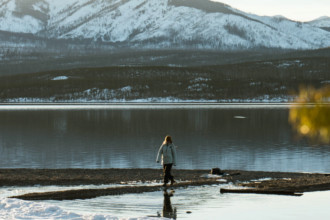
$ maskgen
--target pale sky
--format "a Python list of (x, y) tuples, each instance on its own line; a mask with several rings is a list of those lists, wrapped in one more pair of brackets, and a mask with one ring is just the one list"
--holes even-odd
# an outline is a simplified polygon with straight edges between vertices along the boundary
[(282, 15), (290, 19), (298, 21), (308, 21), (313, 20), (322, 16), (326, 16), (330, 17), (330, 0), (212, 0), (215, 1), (222, 2), (242, 11), (259, 15), (264, 16), (262, 15), (271, 16), (278, 15)]

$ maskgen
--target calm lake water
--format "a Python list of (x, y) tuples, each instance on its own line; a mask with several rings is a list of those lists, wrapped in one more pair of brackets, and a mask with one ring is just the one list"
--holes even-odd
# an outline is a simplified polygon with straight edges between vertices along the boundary
[(213, 167), (224, 169), (279, 171), (330, 172), (330, 146), (313, 144), (307, 140), (302, 140), (297, 138), (288, 122), (288, 107), (284, 105), (189, 105), (135, 105), (102, 105), (90, 106), (86, 105), (30, 106), (19, 105), (5, 106), (0, 106), (0, 168), (156, 168), (160, 167), (155, 162), (156, 153), (165, 135), (170, 134), (178, 148), (178, 164), (177, 169), (209, 169)]

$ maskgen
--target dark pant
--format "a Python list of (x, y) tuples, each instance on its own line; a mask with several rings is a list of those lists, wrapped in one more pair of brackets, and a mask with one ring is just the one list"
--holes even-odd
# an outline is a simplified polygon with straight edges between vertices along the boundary
[(171, 174), (171, 169), (173, 164), (164, 164), (163, 166), (164, 182), (164, 183), (168, 183), (170, 181), (168, 180), (173, 181), (174, 181), (174, 177)]

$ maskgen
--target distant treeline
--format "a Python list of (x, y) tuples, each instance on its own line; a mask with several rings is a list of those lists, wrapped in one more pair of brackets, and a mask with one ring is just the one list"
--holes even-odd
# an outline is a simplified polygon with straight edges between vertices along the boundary
[(293, 97), (300, 86), (312, 86), (318, 88), (330, 83), (330, 57), (313, 57), (309, 58), (280, 59), (264, 61), (257, 61), (232, 64), (190, 67), (148, 66), (127, 66), (84, 68), (51, 71), (28, 74), (11, 75), (0, 77), (0, 101), (5, 102), (19, 98), (40, 99), (54, 101), (74, 101), (78, 100), (96, 101), (127, 100), (159, 98), (173, 98), (183, 100), (213, 100), (222, 101), (256, 99), (285, 99)]
[(225, 51), (209, 50), (165, 49), (161, 50), (151, 49), (135, 49), (129, 48), (124, 45), (119, 48), (114, 48), (110, 45), (106, 45), (100, 46), (96, 44), (88, 44), (76, 42), (67, 43), (65, 47), (61, 43), (49, 41), (48, 43), (40, 41), (41, 46), (35, 46), (34, 43), (29, 46), (19, 47), (0, 47), (0, 76), (24, 73), (32, 73), (45, 71), (95, 67), (116, 66), (178, 66), (182, 67), (209, 66), (229, 64), (275, 60), (297, 59), (330, 58), (330, 48), (318, 50), (306, 51), (291, 51), (285, 50), (260, 48), (253, 50), (245, 50)]

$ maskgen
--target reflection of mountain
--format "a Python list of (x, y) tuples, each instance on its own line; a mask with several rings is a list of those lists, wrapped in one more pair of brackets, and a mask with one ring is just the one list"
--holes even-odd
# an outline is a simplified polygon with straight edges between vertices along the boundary
[[(0, 166), (9, 168), (20, 167), (45, 168), (160, 168), (155, 162), (157, 151), (166, 133), (172, 135), (174, 143), (178, 146), (178, 166), (173, 170), (174, 174), (179, 169), (210, 169), (215, 166), (224, 169), (234, 169), (276, 171), (307, 171), (329, 172), (329, 149), (325, 147), (310, 147), (305, 141), (296, 141), (288, 123), (288, 109), (278, 109), (263, 108), (255, 109), (177, 109), (100, 110), (62, 111), (0, 111)], [(59, 130), (56, 125), (57, 121), (65, 121), (65, 130)], [(246, 118), (235, 118), (235, 116), (245, 116)], [(195, 126), (200, 122), (204, 123), (200, 126)]]
[[(323, 30), (325, 25), (319, 25), (321, 21), (309, 24), (292, 21), (282, 17), (264, 17), (252, 15), (232, 8), (227, 5), (207, 0), (113, 0), (106, 1), (102, 0), (5, 0), (0, 5), (0, 30), (1, 44), (10, 47), (21, 44), (17, 39), (22, 37), (28, 46), (44, 47), (47, 42), (40, 39), (64, 40), (75, 40), (77, 44), (88, 42), (97, 45), (123, 46), (149, 48), (190, 48), (219, 49), (224, 50), (229, 49), (274, 48), (306, 49), (328, 47), (330, 46), (330, 33)], [(31, 36), (37, 40), (31, 41)], [(20, 33), (16, 37), (13, 33)]]

